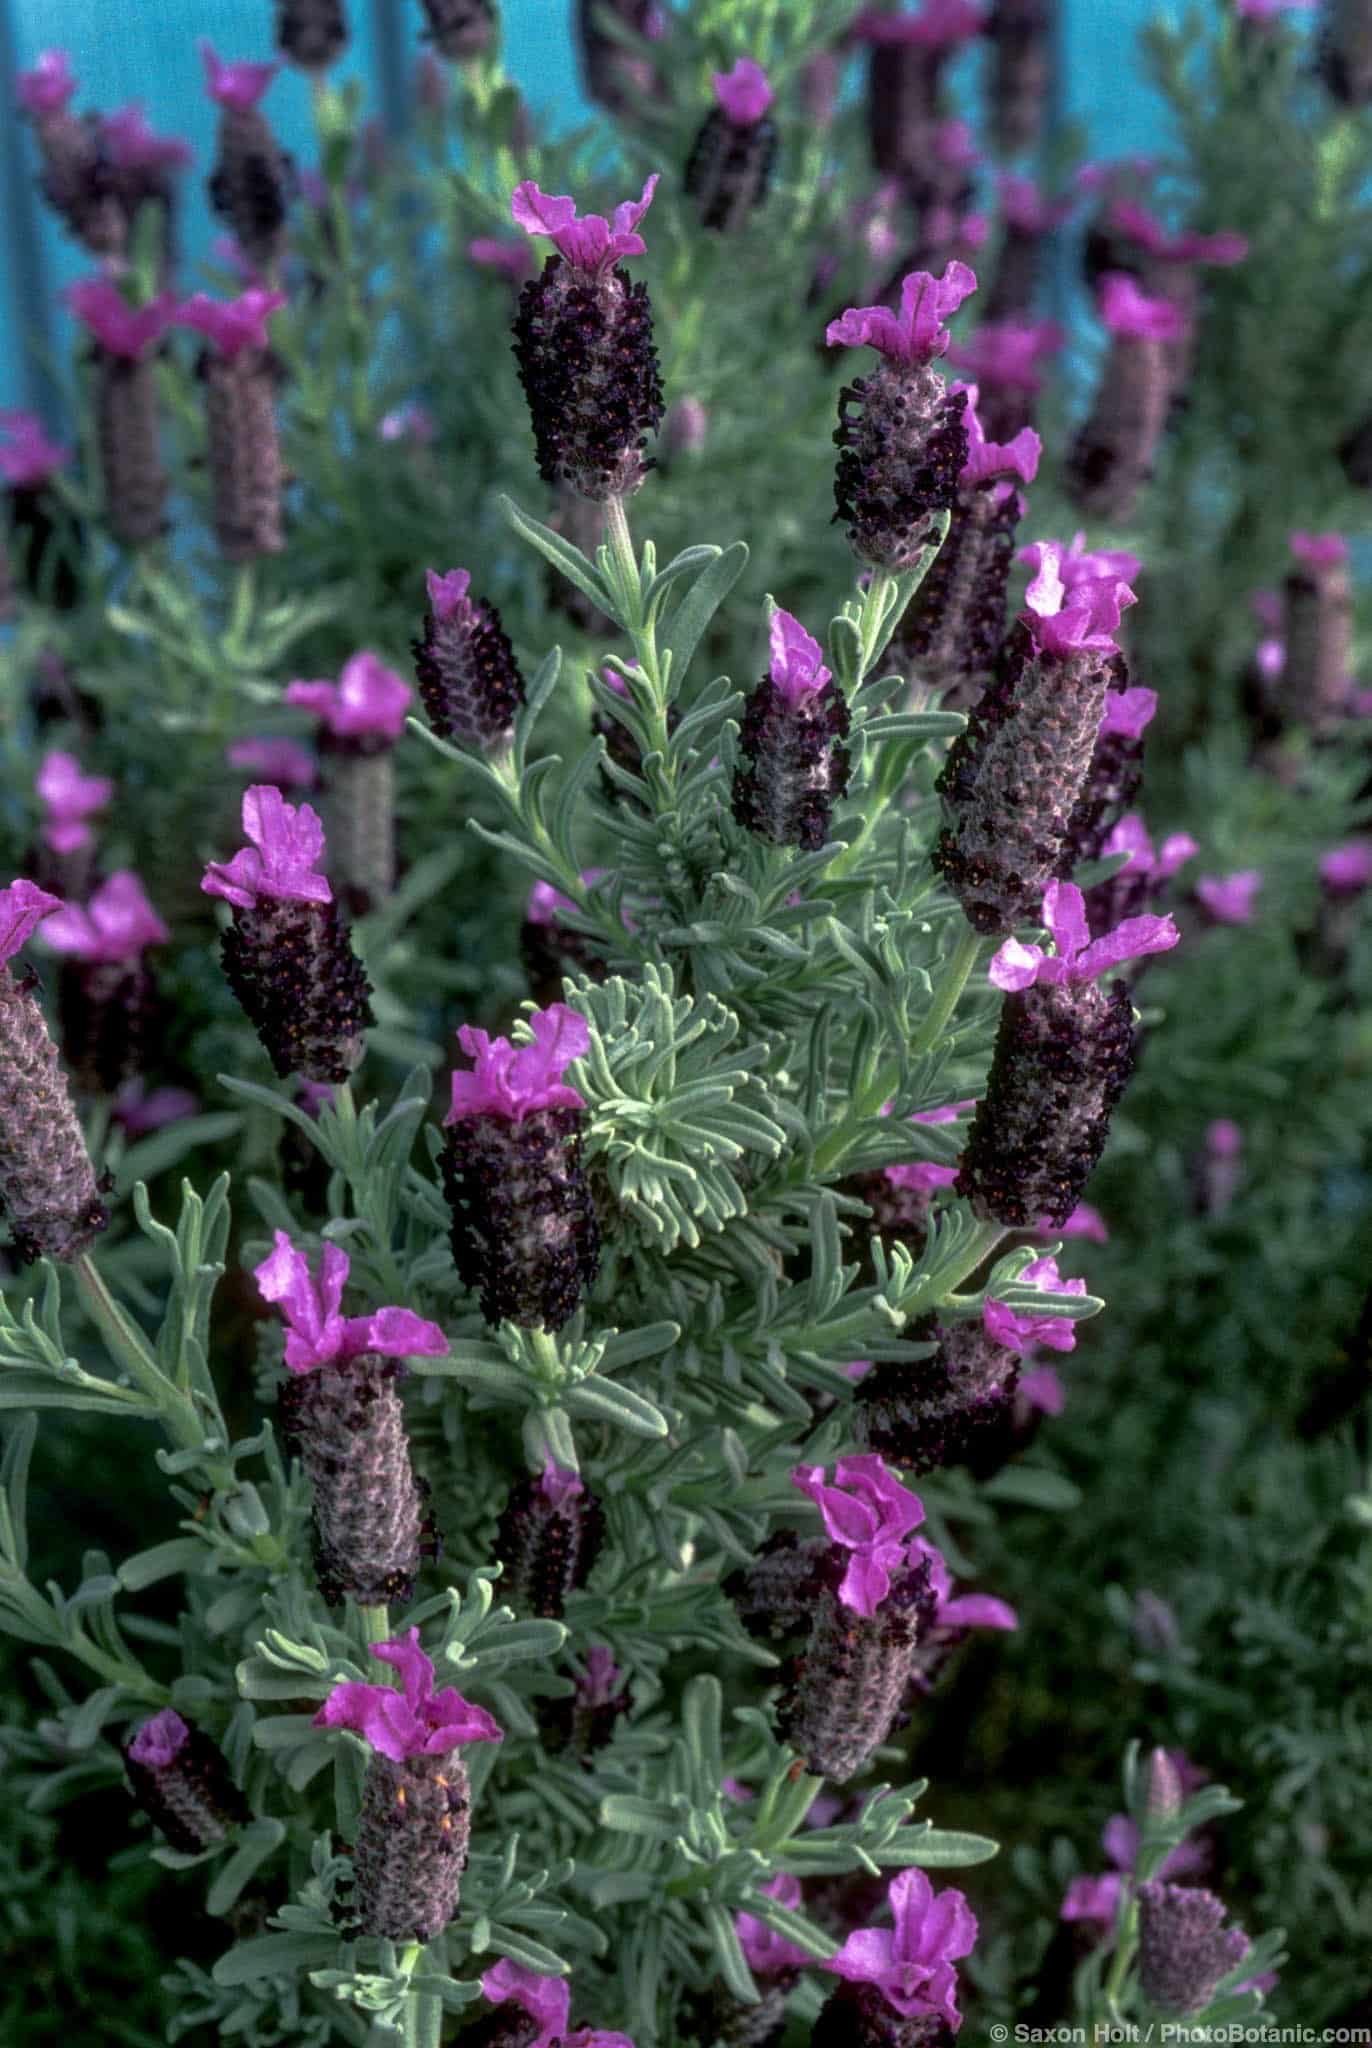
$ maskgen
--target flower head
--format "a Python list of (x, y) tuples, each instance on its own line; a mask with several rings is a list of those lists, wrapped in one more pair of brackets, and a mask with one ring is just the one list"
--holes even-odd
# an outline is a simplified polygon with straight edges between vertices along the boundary
[(225, 359), (232, 360), (246, 349), (261, 350), (268, 346), (267, 319), (287, 303), (285, 293), (251, 287), (231, 302), (216, 300), (204, 293), (197, 293), (184, 301), (174, 316), (174, 324), (194, 329), (206, 336)]
[(960, 473), (959, 483), (966, 488), (1000, 477), (1017, 477), (1026, 484), (1035, 479), (1042, 450), (1041, 438), (1034, 429), (1025, 426), (1009, 442), (1002, 444), (987, 440), (977, 409), (979, 391), (976, 385), (954, 385), (953, 389), (962, 389), (968, 397), (964, 417), (969, 437), (969, 458)]
[(63, 907), (60, 898), (45, 891), (29, 881), (20, 878), (0, 891), (0, 966), (9, 961), (24, 945), (42, 920)]
[(58, 49), (50, 49), (40, 52), (33, 69), (19, 72), (17, 83), (17, 97), (20, 105), (30, 114), (41, 115), (64, 110), (77, 89), (77, 81), (71, 70), (68, 52)]
[(313, 710), (331, 734), (339, 738), (381, 738), (395, 742), (401, 735), (412, 693), (408, 685), (372, 652), (365, 649), (350, 657), (337, 680), (292, 681), (285, 691), (286, 702)]
[(67, 303), (90, 331), (101, 348), (112, 354), (131, 360), (140, 360), (162, 339), (176, 312), (176, 299), (170, 292), (163, 292), (143, 306), (135, 309), (108, 278), (86, 279), (71, 286), (66, 293)]
[(1185, 316), (1173, 302), (1163, 297), (1146, 295), (1128, 273), (1111, 272), (1102, 279), (1100, 310), (1103, 323), (1112, 334), (1173, 342), (1180, 339), (1186, 328)]
[(950, 337), (944, 323), (977, 288), (977, 277), (967, 265), (953, 260), (938, 281), (926, 272), (911, 272), (902, 282), (900, 315), (881, 305), (849, 309), (826, 328), (826, 342), (831, 346), (871, 346), (888, 359), (912, 365), (929, 362), (946, 352)]
[(1319, 860), (1319, 875), (1326, 888), (1337, 894), (1355, 894), (1372, 884), (1372, 840), (1352, 840), (1327, 851)]
[(101, 120), (101, 138), (111, 161), (120, 169), (158, 171), (187, 167), (193, 160), (193, 151), (182, 138), (159, 136), (150, 128), (141, 102), (132, 102)]
[(95, 890), (85, 910), (73, 904), (64, 905), (43, 933), (46, 941), (55, 951), (91, 962), (115, 963), (137, 958), (147, 946), (166, 943), (172, 934), (151, 904), (140, 879), (132, 870), (118, 870)]
[(754, 126), (766, 115), (773, 101), (773, 90), (762, 67), (751, 59), (739, 58), (728, 73), (714, 73), (711, 80), (718, 105), (731, 123), (742, 128)]
[(588, 1051), (590, 1042), (587, 1022), (565, 1004), (556, 1003), (533, 1013), (529, 1020), (534, 1042), (515, 1047), (507, 1037), (492, 1039), (485, 1031), (465, 1025), (458, 1033), (460, 1046), (476, 1062), (471, 1070), (454, 1072), (451, 1078), (452, 1096), (447, 1125), (472, 1116), (492, 1114), (517, 1122), (534, 1111), (552, 1107), (584, 1108), (582, 1095), (561, 1079), (566, 1067)]
[(169, 1707), (162, 1710), (141, 1725), (125, 1752), (129, 1760), (152, 1769), (162, 1769), (171, 1764), (190, 1739), (190, 1727), (175, 1710)]
[(1059, 542), (1035, 543), (1039, 568), (1026, 590), (1027, 611), (1019, 615), (1042, 651), (1063, 657), (1084, 650), (1106, 655), (1118, 652), (1115, 637), (1123, 610), (1137, 601), (1134, 591), (1120, 575), (1067, 580), (1062, 573), (1065, 552)]
[(1038, 983), (1060, 985), (1090, 981), (1133, 958), (1171, 949), (1181, 937), (1171, 917), (1145, 915), (1124, 920), (1114, 931), (1090, 943), (1082, 893), (1073, 883), (1053, 882), (1044, 894), (1044, 920), (1055, 942), (1057, 953), (1048, 956), (1037, 944), (1025, 945), (1013, 938), (1006, 940), (992, 958), (988, 976), (994, 986), (1006, 992), (1018, 992)]
[(318, 770), (314, 756), (296, 741), (288, 738), (271, 736), (267, 737), (250, 737), (232, 744), (226, 749), (226, 758), (230, 765), (262, 777), (277, 785), (310, 788), (316, 782)]
[(20, 410), (0, 409), (0, 476), (12, 487), (32, 489), (44, 485), (53, 474), (70, 460), (70, 452), (49, 440), (36, 414)]
[(111, 1115), (129, 1137), (135, 1139), (195, 1114), (200, 1108), (200, 1099), (189, 1090), (173, 1086), (149, 1089), (141, 1078), (136, 1077), (121, 1088), (111, 1104)]
[(210, 862), (201, 885), (203, 892), (220, 897), (239, 908), (251, 908), (262, 897), (322, 904), (332, 902), (330, 884), (314, 867), (324, 853), (324, 832), (318, 815), (307, 803), (295, 807), (285, 802), (279, 789), (269, 785), (252, 785), (244, 794), (241, 813), (243, 830), (252, 845), (239, 851), (229, 863)]
[[(744, 1955), (751, 1969), (760, 1975), (767, 1976), (807, 1967), (815, 1960), (812, 1956), (752, 1914), (743, 1910), (735, 1915), (734, 1926)], [(786, 1872), (779, 1872), (760, 1888), (763, 1896), (774, 1899), (788, 1909), (796, 1910), (802, 1905), (802, 1890), (798, 1879)]]
[(1332, 532), (1316, 534), (1302, 531), (1293, 531), (1289, 537), (1291, 552), (1300, 561), (1311, 567), (1330, 567), (1345, 564), (1349, 557), (1349, 546), (1345, 536)]
[(440, 1327), (402, 1308), (384, 1308), (362, 1318), (341, 1315), (341, 1301), (351, 1265), (347, 1252), (327, 1241), (322, 1248), (318, 1276), (311, 1275), (306, 1255), (294, 1246), (284, 1230), (274, 1233), (274, 1251), (253, 1272), (263, 1298), (278, 1305), (288, 1325), (284, 1357), (289, 1370), (298, 1373), (372, 1352), (395, 1357), (446, 1355), (449, 1345)]
[(1225, 924), (1245, 924), (1251, 922), (1255, 913), (1255, 901), (1263, 882), (1262, 870), (1249, 869), (1222, 876), (1200, 876), (1195, 883), (1195, 896), (1214, 922)]
[(434, 1692), (434, 1665), (419, 1645), (419, 1629), (413, 1626), (404, 1637), (372, 1645), (370, 1654), (394, 1667), (401, 1675), (403, 1692), (386, 1685), (347, 1680), (336, 1685), (313, 1719), (316, 1726), (348, 1728), (364, 1736), (374, 1750), (398, 1763), (422, 1756), (443, 1756), (466, 1742), (503, 1740), (503, 1733), (491, 1714), (465, 1700), (453, 1687)]
[(483, 1994), (491, 2004), (513, 2003), (537, 2023), (538, 2031), (528, 2043), (528, 2048), (559, 2048), (565, 2041), (570, 2003), (570, 1987), (565, 1979), (534, 1972), (506, 1958), (486, 1971), (480, 1980)]
[(221, 62), (207, 39), (202, 38), (198, 44), (210, 99), (227, 110), (247, 110), (257, 105), (280, 67), (277, 63)]
[(893, 1928), (866, 1928), (850, 1934), (842, 1948), (823, 1967), (848, 1980), (875, 1984), (896, 2012), (907, 2018), (935, 2016), (955, 2031), (962, 2022), (956, 2004), (957, 1984), (954, 1963), (970, 1954), (977, 1937), (977, 1923), (962, 1893), (952, 1888), (937, 1894), (924, 1871), (914, 1868), (901, 1871), (892, 1882), (888, 1896), (893, 1915)]
[(831, 679), (831, 672), (823, 663), (820, 645), (791, 613), (778, 608), (772, 615), (769, 631), (771, 681), (788, 705), (794, 705), (823, 689)]
[(660, 174), (654, 173), (645, 181), (639, 201), (625, 201), (615, 208), (612, 222), (596, 214), (578, 220), (576, 202), (569, 196), (544, 195), (533, 180), (526, 180), (515, 188), (512, 203), (512, 218), (531, 236), (548, 236), (564, 259), (574, 268), (593, 276), (623, 257), (644, 253), (646, 245), (636, 228), (651, 203)]
[[(1037, 1343), (1066, 1354), (1076, 1348), (1075, 1325), (1066, 1317), (1040, 1316), (1017, 1310), (1000, 1300), (990, 1299), (984, 1304), (983, 1319), (985, 1329), (996, 1342), (1023, 1358)], [(1021, 1283), (1043, 1290), (1080, 1296), (1086, 1294), (1086, 1281), (1080, 1278), (1066, 1279), (1059, 1275), (1055, 1258), (1045, 1256), (1026, 1267), (1020, 1277)]]
[(826, 1483), (823, 1466), (798, 1466), (791, 1472), (792, 1482), (819, 1507), (829, 1536), (836, 1544), (853, 1552), (839, 1589), (839, 1601), (866, 1617), (873, 1615), (890, 1590), (891, 1574), (905, 1560), (905, 1537), (925, 1519), (922, 1502), (888, 1471), (880, 1455), (866, 1454), (838, 1460), (833, 1484)]
[(42, 834), (48, 845), (58, 853), (72, 852), (91, 843), (94, 835), (84, 820), (108, 804), (114, 792), (114, 784), (109, 778), (86, 776), (75, 757), (61, 750), (53, 750), (44, 755), (35, 783), (35, 790), (48, 813)]

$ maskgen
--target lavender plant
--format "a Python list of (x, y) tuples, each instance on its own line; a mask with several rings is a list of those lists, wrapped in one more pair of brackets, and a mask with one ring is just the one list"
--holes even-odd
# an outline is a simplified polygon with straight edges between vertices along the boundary
[[(624, 119), (632, 198), (592, 212), (587, 149), (540, 138), (499, 63), (492, 9), (425, 4), (430, 36), (414, 160), (368, 154), (356, 104), (324, 81), (347, 10), (280, 6), (285, 56), (318, 74), (319, 175), (290, 177), (266, 104), (272, 67), (204, 54), (222, 116), (213, 197), (235, 237), (233, 296), (181, 298), (134, 202), (124, 269), (78, 289), (96, 343), (81, 448), (97, 451), (102, 495), (33, 424), (3, 448), (18, 630), (2, 655), (18, 683), (44, 664), (23, 721), (6, 730), (39, 797), (13, 838), (12, 954), (46, 927), (65, 956), (58, 1019), (76, 1107), (31, 981), (5, 968), (13, 1004), (0, 1190), (19, 1262), (0, 1321), (6, 1458), (0, 1620), (40, 1657), (7, 1743), (38, 1812), (101, 1798), (133, 1898), (150, 1857), (188, 1930), (162, 1991), (165, 2026), (261, 2041), (623, 2044), (947, 2040), (965, 2011), (1206, 2022), (1259, 2011), (1279, 1946), (1228, 1926), (1218, 1892), (1179, 1885), (1184, 1837), (1231, 1810), (1219, 1792), (1182, 1804), (1172, 1764), (1128, 1778), (1134, 1838), (1108, 1914), (1064, 1974), (1009, 1919), (1041, 1811), (967, 1770), (968, 1687), (989, 1702), (1041, 1655), (1027, 1728), (1098, 1654), (1084, 1623), (1052, 1674), (1049, 1588), (1108, 1531), (1125, 1586), (1140, 1564), (1087, 1421), (1033, 1437), (1066, 1396), (1041, 1355), (1126, 1353), (1158, 1308), (1149, 1173), (1245, 1060), (1255, 1090), (1320, 1059), (1339, 992), (1363, 971), (1340, 433), (1279, 516), (1249, 434), (1249, 468), (1232, 492), (1214, 468), (1228, 338), (1247, 335), (1276, 251), (1223, 174), (1248, 148), (1250, 62), (1269, 117), (1298, 84), (1283, 28), (1234, 23), (1206, 46), (1190, 119), (1198, 219), (1252, 230), (1256, 265), (1108, 194), (1110, 357), (1085, 424), (1032, 427), (1039, 364), (1061, 340), (1033, 317), (1061, 207), (1006, 176), (998, 248), (982, 259), (970, 140), (946, 96), (949, 58), (985, 25), (995, 47), (995, 131), (1011, 152), (1036, 127), (1034, 10), (581, 10), (586, 72)], [(139, 1477), (140, 1533), (119, 1562), (29, 1572), (24, 1481), (44, 1410)], [(1210, 602), (1176, 577), (1179, 534), (1276, 577), (1303, 519), (1251, 765), (1201, 685)], [(24, 83), (57, 206), (85, 237), (106, 173), (65, 111), (76, 87), (54, 54)], [(1114, 1124), (1112, 1188), (1133, 1177), (1121, 1331), (1086, 1278), (1063, 1276), (1064, 1239), (1101, 1236), (1085, 1195)], [(1297, 1011), (1246, 1044), (1247, 926), (1275, 904), (1308, 941)], [(1358, 152), (1323, 139), (1298, 203), (1350, 285)], [(1208, 862), (1183, 908), (1175, 877), (1203, 849), (1177, 828), (1155, 842), (1137, 804), (1150, 715), (1207, 735), (1188, 787), (1153, 750), (1142, 784), (1150, 817), (1205, 830)], [(855, 25), (869, 57), (869, 105), (819, 113), (837, 38)], [(1238, 1154), (1197, 1147), (1196, 1201), (1217, 1215)], [(1096, 1766), (1137, 1703), (1118, 1679), (1089, 1727)], [(1066, 535), (1069, 501), (1129, 529)], [(1245, 1749), (1242, 1706), (1226, 1705), (1225, 1768)], [(1222, 644), (1248, 652), (1244, 605), (1230, 603)], [(1218, 102), (1230, 156), (1199, 132)]]

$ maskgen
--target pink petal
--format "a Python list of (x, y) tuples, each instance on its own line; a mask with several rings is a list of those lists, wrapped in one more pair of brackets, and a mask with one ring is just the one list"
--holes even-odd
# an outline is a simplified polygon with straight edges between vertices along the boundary
[(850, 1934), (839, 1951), (820, 1966), (850, 1981), (880, 1983), (893, 1972), (894, 1935), (890, 1929), (859, 1929)]
[(471, 579), (466, 569), (455, 569), (442, 574), (430, 569), (426, 571), (426, 588), (431, 609), (439, 623), (447, 620), (466, 602)]
[(1156, 714), (1158, 696), (1154, 690), (1139, 686), (1120, 691), (1108, 690), (1098, 736), (1115, 735), (1139, 739)]
[(939, 1609), (939, 1624), (957, 1628), (978, 1628), (1013, 1631), (1018, 1629), (1019, 1623), (1016, 1611), (1006, 1603), (992, 1596), (974, 1594), (957, 1597)]
[(1018, 992), (1034, 985), (1048, 956), (1037, 944), (1025, 944), (1013, 938), (1006, 940), (993, 956), (988, 969), (988, 978), (993, 986), (1005, 992)]
[(1144, 294), (1134, 279), (1125, 273), (1111, 273), (1104, 278), (1101, 288), (1101, 316), (1104, 324), (1113, 334), (1168, 341), (1179, 340), (1186, 330), (1186, 320), (1179, 308), (1166, 298)]
[(1071, 965), (1089, 941), (1089, 929), (1082, 892), (1075, 884), (1054, 880), (1045, 891), (1043, 908), (1044, 920), (1054, 940), (1058, 957)]
[(367, 1349), (386, 1356), (404, 1357), (417, 1356), (444, 1356), (449, 1352), (450, 1345), (441, 1327), (406, 1309), (391, 1306), (375, 1312), (368, 1320)]
[(1087, 947), (1078, 957), (1073, 966), (1073, 980), (1093, 979), (1131, 959), (1169, 950), (1179, 943), (1180, 933), (1170, 915), (1161, 917), (1145, 915), (1125, 920), (1111, 933)]
[(748, 128), (760, 122), (772, 104), (774, 95), (765, 71), (751, 59), (739, 58), (729, 73), (712, 73), (712, 84), (717, 102), (730, 121), (739, 127)]
[(62, 900), (21, 878), (0, 891), (0, 963), (7, 962), (27, 941), (43, 919), (63, 908)]
[(797, 705), (805, 696), (821, 690), (831, 680), (831, 672), (823, 663), (820, 645), (791, 613), (778, 608), (772, 615), (769, 631), (770, 649), (770, 678), (788, 705)]
[(1021, 1374), (1016, 1392), (1031, 1409), (1050, 1416), (1062, 1414), (1066, 1404), (1067, 1395), (1061, 1376), (1053, 1366), (1046, 1365)]

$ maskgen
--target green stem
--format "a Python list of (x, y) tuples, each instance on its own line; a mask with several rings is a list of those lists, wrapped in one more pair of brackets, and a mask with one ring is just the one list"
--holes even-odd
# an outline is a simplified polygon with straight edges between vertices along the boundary
[(882, 618), (888, 594), (896, 580), (894, 572), (885, 567), (874, 570), (865, 596), (859, 626), (861, 654), (861, 669), (859, 683), (865, 679), (876, 658)]
[(618, 574), (626, 609), (630, 616), (625, 620), (629, 630), (634, 631), (641, 622), (641, 578), (623, 499), (616, 496), (606, 502), (606, 537)]
[(1131, 1892), (1124, 1907), (1117, 1935), (1115, 1952), (1111, 1968), (1102, 1988), (1103, 2014), (1099, 2012), (1093, 2017), (1109, 2023), (1119, 2019), (1118, 2001), (1137, 1946), (1138, 1912), (1137, 1897)]
[(359, 1605), (357, 1611), (362, 1623), (364, 1638), (369, 1646), (387, 1641), (390, 1635), (389, 1608), (385, 1604), (377, 1606)]
[(443, 2008), (441, 1999), (437, 1994), (412, 1994), (410, 2003), (413, 2010), (413, 2032), (414, 2048), (441, 2048)]
[(1006, 1234), (1005, 1226), (990, 1220), (979, 1222), (970, 1236), (945, 1260), (931, 1270), (906, 1298), (895, 1304), (908, 1319), (938, 1305), (955, 1292), (999, 1244)]
[(976, 960), (982, 937), (967, 925), (945, 964), (928, 1010), (909, 1047), (909, 1057), (913, 1059), (929, 1051), (944, 1032), (963, 993)]

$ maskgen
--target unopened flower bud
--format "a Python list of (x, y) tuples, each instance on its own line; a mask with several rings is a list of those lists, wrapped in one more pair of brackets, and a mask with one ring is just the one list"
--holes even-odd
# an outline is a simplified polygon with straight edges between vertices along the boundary
[(1149, 1755), (1146, 1803), (1147, 1818), (1152, 1822), (1172, 1820), (1179, 1813), (1184, 1802), (1182, 1782), (1175, 1763), (1167, 1751), (1156, 1746)]
[(470, 574), (460, 568), (441, 575), (431, 569), (426, 573), (429, 601), (422, 637), (412, 644), (420, 696), (435, 733), (491, 755), (505, 751), (512, 737), (514, 716), (525, 697), (525, 684), (496, 607), (469, 598)]
[(814, 850), (824, 845), (831, 831), (833, 804), (845, 794), (850, 766), (843, 740), (849, 729), (848, 705), (822, 660), (820, 646), (790, 613), (777, 609), (770, 625), (771, 661), (769, 672), (747, 697), (738, 745), (747, 765), (735, 772), (732, 810), (739, 823), (770, 843)]
[(707, 116), (695, 140), (684, 173), (685, 192), (696, 202), (703, 227), (720, 232), (736, 232), (765, 200), (777, 152), (777, 128), (768, 111), (774, 97), (764, 72), (755, 62), (741, 57), (728, 74), (714, 74), (713, 82), (717, 104)]
[(334, 63), (346, 47), (349, 39), (348, 23), (341, 0), (277, 0), (276, 42), (278, 47), (289, 60), (307, 72), (321, 73)]
[(227, 1761), (216, 1744), (168, 1707), (143, 1724), (122, 1755), (133, 1795), (175, 1851), (194, 1855), (222, 1841), (233, 1828), (251, 1820), (251, 1810), (232, 1779)]
[(519, 1610), (542, 1618), (561, 1619), (570, 1593), (585, 1584), (603, 1541), (605, 1524), (602, 1506), (575, 1474), (549, 1463), (539, 1478), (527, 1477), (514, 1485), (500, 1516), (495, 1550), (504, 1568), (501, 1584)]

